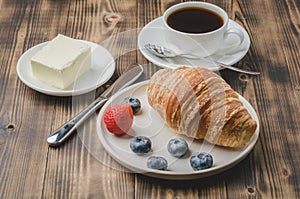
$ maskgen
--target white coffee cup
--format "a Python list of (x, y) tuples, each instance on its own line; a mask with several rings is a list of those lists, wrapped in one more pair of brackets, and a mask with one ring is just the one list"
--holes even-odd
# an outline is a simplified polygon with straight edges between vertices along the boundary
[[(163, 15), (163, 23), (167, 31), (165, 31), (165, 39), (168, 44), (168, 47), (180, 54), (190, 54), (195, 55), (201, 57), (206, 57), (211, 55), (215, 53), (220, 50), (224, 51), (224, 54), (230, 54), (230, 52), (239, 47), (243, 42), (244, 38), (244, 34), (240, 29), (234, 28), (228, 28), (229, 18), (226, 12), (221, 8), (213, 4), (208, 3), (204, 2), (184, 2), (172, 6), (165, 11)], [(168, 17), (175, 12), (181, 10), (190, 8), (195, 8), (207, 10), (219, 16), (223, 21), (223, 25), (216, 29), (208, 32), (200, 33), (189, 33), (180, 31), (173, 28), (168, 24)], [(228, 45), (224, 48), (221, 48), (228, 37), (229, 39), (229, 35), (235, 35), (236, 41), (234, 44)]]

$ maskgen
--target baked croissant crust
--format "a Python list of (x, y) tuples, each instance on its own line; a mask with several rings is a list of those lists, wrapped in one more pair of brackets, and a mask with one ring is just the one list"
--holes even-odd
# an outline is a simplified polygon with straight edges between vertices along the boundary
[(205, 68), (200, 67), (194, 68), (184, 67), (180, 67), (176, 69), (162, 69), (155, 73), (151, 78), (147, 88), (147, 95), (150, 106), (164, 119), (168, 126), (176, 132), (197, 139), (204, 139), (213, 144), (228, 147), (238, 147), (244, 145), (249, 142), (256, 129), (257, 125), (255, 121), (239, 99), (238, 95), (223, 79), (213, 72)]

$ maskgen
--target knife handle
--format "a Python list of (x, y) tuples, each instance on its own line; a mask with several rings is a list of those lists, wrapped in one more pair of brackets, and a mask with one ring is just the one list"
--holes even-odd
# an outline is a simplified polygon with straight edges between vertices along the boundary
[(74, 133), (77, 127), (84, 121), (93, 113), (98, 109), (103, 106), (106, 101), (108, 100), (107, 98), (99, 97), (88, 106), (81, 112), (66, 123), (51, 133), (51, 134), (47, 139), (47, 141), (50, 147), (51, 146), (56, 147), (62, 144), (70, 135)]

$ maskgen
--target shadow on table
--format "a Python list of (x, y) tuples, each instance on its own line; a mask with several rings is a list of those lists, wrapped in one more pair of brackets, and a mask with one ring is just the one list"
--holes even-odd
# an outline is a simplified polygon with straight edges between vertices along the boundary
[(137, 175), (139, 179), (148, 183), (158, 184), (163, 187), (165, 188), (180, 189), (189, 189), (213, 186), (215, 186), (218, 184), (222, 184), (236, 181), (239, 182), (243, 181), (242, 182), (246, 183), (245, 181), (250, 178), (250, 176), (246, 176), (247, 174), (246, 169), (247, 171), (250, 163), (250, 159), (248, 155), (247, 158), (243, 160), (243, 161), (231, 168), (221, 173), (207, 177), (190, 180), (167, 180), (154, 178), (139, 174), (137, 174)]

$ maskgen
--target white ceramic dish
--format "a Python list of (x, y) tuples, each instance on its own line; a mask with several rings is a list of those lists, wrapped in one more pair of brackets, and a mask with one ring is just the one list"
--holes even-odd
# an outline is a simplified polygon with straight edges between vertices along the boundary
[[(241, 95), (240, 98), (250, 113), (257, 122), (258, 126), (254, 135), (248, 145), (242, 148), (233, 149), (215, 146), (180, 135), (176, 134), (165, 125), (163, 121), (153, 109), (148, 104), (146, 93), (146, 88), (149, 81), (145, 81), (131, 86), (115, 95), (104, 105), (99, 114), (97, 121), (97, 131), (100, 141), (108, 153), (118, 162), (124, 166), (135, 172), (154, 177), (165, 179), (174, 179), (179, 180), (200, 178), (216, 174), (226, 170), (235, 165), (246, 157), (247, 155), (254, 147), (259, 135), (259, 123), (257, 115), (252, 106)], [(133, 126), (127, 135), (119, 137), (108, 132), (103, 121), (103, 115), (107, 108), (113, 104), (119, 104), (126, 96), (134, 96), (141, 100), (142, 106), (142, 114), (134, 116)], [(195, 171), (190, 167), (189, 160), (190, 156), (197, 151), (206, 151), (212, 154), (214, 161), (213, 167), (209, 169), (199, 171)], [(143, 135), (148, 137), (152, 140), (153, 146), (152, 152), (144, 156), (140, 156), (133, 153), (129, 146), (130, 139), (136, 135)], [(189, 155), (183, 158), (178, 159), (171, 156), (168, 152), (166, 148), (168, 141), (175, 137), (182, 137), (189, 143)], [(152, 155), (156, 155), (165, 157), (169, 163), (168, 170), (164, 171), (149, 169), (146, 165), (147, 158)]]
[[(145, 49), (144, 45), (148, 43), (160, 45), (165, 47), (169, 47), (167, 43), (164, 38), (164, 32), (168, 30), (163, 27), (162, 17), (160, 17), (155, 19), (146, 25), (140, 32), (138, 36), (138, 47), (145, 58), (151, 62), (161, 67), (166, 68), (175, 68), (183, 65), (188, 66), (204, 66), (213, 71), (217, 71), (221, 68), (214, 64), (210, 61), (198, 59), (189, 59), (180, 57), (168, 59), (158, 57), (152, 54)], [(248, 34), (245, 29), (235, 22), (231, 20), (229, 20), (228, 28), (233, 27), (240, 29), (244, 35), (244, 39), (243, 43), (230, 54), (226, 55), (225, 52), (219, 51), (215, 54), (209, 57), (209, 60), (217, 61), (226, 64), (231, 65), (236, 63), (244, 57), (248, 51), (250, 47), (250, 39)], [(235, 40), (235, 38), (228, 38), (227, 42), (220, 48), (225, 48), (232, 44)]]
[(113, 74), (115, 70), (115, 64), (113, 56), (103, 47), (97, 44), (83, 40), (79, 40), (82, 42), (87, 44), (92, 47), (92, 65), (90, 70), (83, 75), (79, 77), (77, 81), (72, 85), (68, 88), (64, 90), (53, 87), (47, 84), (40, 81), (33, 77), (31, 67), (30, 60), (41, 48), (47, 44), (47, 42), (37, 45), (31, 48), (24, 53), (19, 59), (17, 65), (17, 73), (22, 82), (31, 88), (42, 93), (55, 96), (69, 96), (83, 94), (93, 90), (102, 85), (110, 79)]

